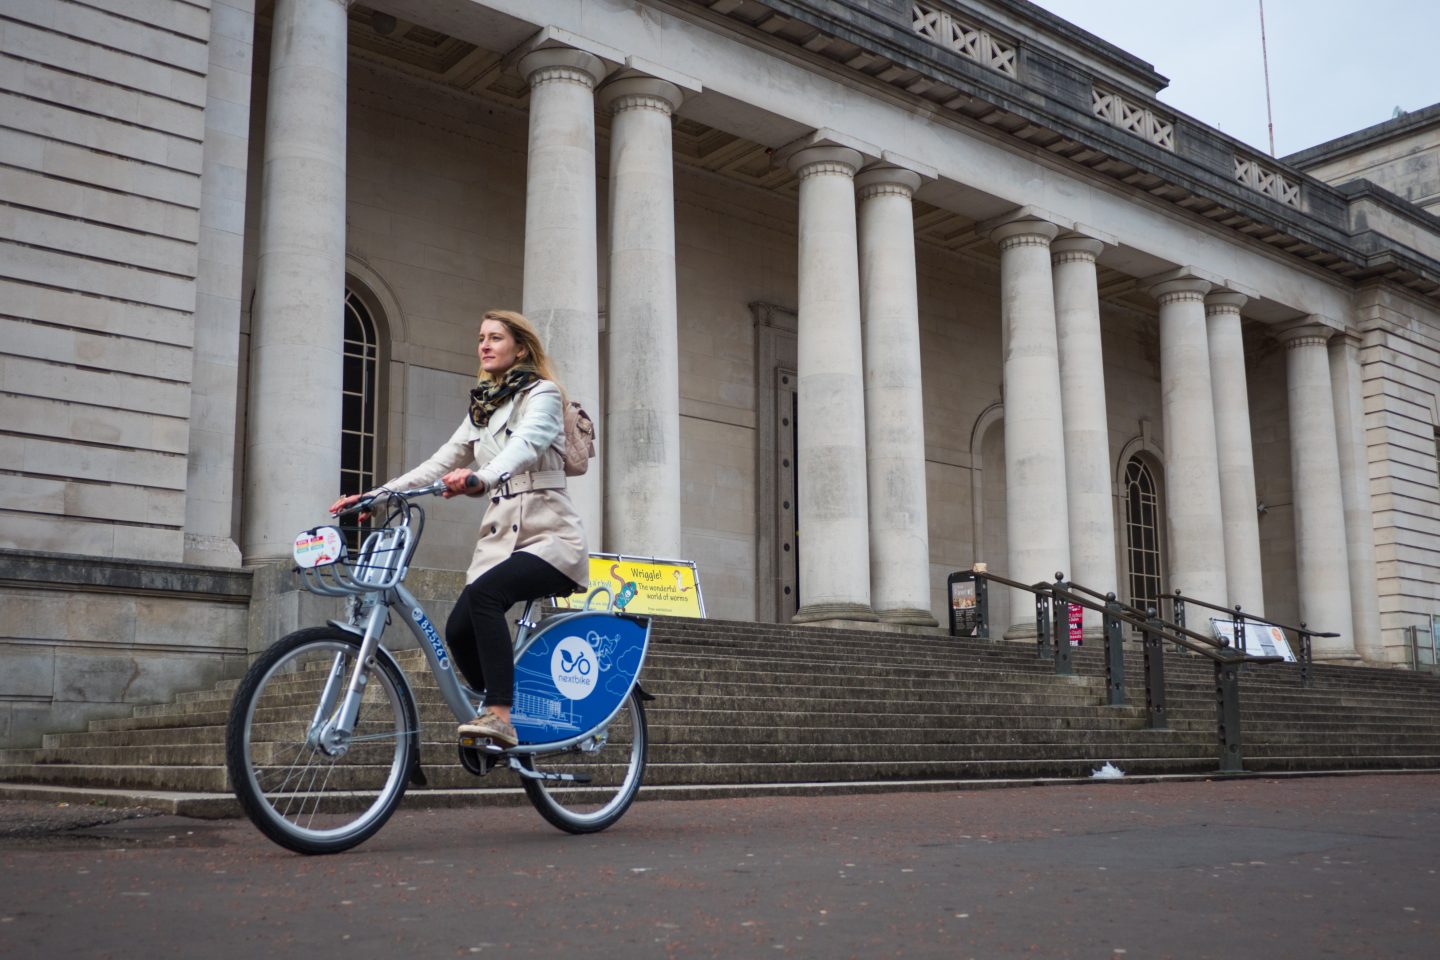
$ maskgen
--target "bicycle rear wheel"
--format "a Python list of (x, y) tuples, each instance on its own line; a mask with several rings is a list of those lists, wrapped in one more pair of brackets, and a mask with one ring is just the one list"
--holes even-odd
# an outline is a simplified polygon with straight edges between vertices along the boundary
[(562, 752), (524, 756), (520, 762), (532, 771), (552, 775), (568, 775), (587, 778), (588, 782), (522, 779), (526, 794), (539, 813), (552, 825), (567, 832), (579, 834), (602, 831), (619, 820), (633, 801), (641, 785), (646, 762), (647, 728), (643, 705), (633, 689), (605, 732), (578, 746)]
[[(387, 820), (402, 799), (419, 746), (416, 706), (403, 676), (388, 657), (380, 656), (371, 661), (351, 740), (344, 744), (326, 732), (340, 712), (346, 688), (360, 651), (359, 639), (331, 626), (298, 631), (278, 641), (250, 667), (233, 700), (227, 729), (226, 756), (231, 785), (248, 817), (267, 837), (285, 848), (305, 854), (335, 853), (352, 847), (371, 837)], [(332, 676), (330, 703), (323, 695)]]

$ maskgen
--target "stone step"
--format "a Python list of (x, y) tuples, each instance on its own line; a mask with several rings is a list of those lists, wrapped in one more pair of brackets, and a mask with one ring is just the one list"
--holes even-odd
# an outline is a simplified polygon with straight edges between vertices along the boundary
[[(1168, 730), (1149, 730), (1145, 723), (1143, 656), (1136, 645), (1128, 645), (1124, 662), (1129, 706), (1106, 707), (1102, 645), (1072, 649), (1075, 675), (1061, 678), (1031, 644), (758, 624), (658, 619), (642, 682), (658, 699), (647, 705), (652, 739), (646, 784), (670, 797), (755, 789), (806, 790), (825, 784), (941, 783), (986, 778), (1083, 777), (1108, 760), (1132, 776), (1212, 774), (1217, 766), (1214, 667), (1202, 657), (1165, 652)], [(1287, 771), (1440, 767), (1440, 680), (1392, 671), (1316, 665), (1311, 686), (1301, 686), (1298, 666), (1249, 665), (1241, 669), (1242, 736), (1247, 770)], [(93, 722), (89, 733), (48, 736), (42, 749), (1, 756), (0, 779), (159, 791), (225, 792), (224, 727), (238, 680), (228, 680), (120, 718)], [(438, 696), (421, 651), (411, 648), (395, 654), (415, 689), (421, 718), (422, 760), (436, 795), (516, 797), (516, 777), (503, 770), (477, 781), (457, 764), (452, 714)], [(257, 733), (294, 731), (294, 718), (312, 709), (322, 672), (284, 681), (278, 709), (262, 715)], [(384, 759), (384, 744), (358, 746), (351, 760)], [(373, 770), (340, 773), (362, 784)]]

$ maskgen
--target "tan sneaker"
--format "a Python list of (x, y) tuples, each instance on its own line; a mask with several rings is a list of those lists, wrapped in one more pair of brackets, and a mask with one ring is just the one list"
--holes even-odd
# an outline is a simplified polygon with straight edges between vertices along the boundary
[(459, 725), (457, 733), (462, 737), (485, 738), (507, 748), (517, 746), (518, 736), (513, 724), (500, 718), (498, 714), (486, 709), (469, 722)]

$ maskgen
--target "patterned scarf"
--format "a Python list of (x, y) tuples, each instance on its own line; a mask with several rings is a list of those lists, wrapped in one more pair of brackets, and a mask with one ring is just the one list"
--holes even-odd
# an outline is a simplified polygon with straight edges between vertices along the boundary
[(512, 368), (499, 380), (483, 379), (469, 393), (469, 415), (473, 424), (478, 427), (486, 426), (490, 418), (497, 409), (540, 378), (534, 370), (517, 366)]

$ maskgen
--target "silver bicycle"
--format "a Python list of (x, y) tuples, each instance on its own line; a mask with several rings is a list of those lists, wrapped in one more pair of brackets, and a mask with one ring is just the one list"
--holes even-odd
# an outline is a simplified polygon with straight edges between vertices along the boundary
[[(286, 848), (306, 854), (335, 853), (364, 842), (384, 825), (411, 784), (428, 784), (421, 766), (422, 742), (453, 741), (454, 724), (472, 719), (484, 695), (466, 686), (453, 669), (446, 646), (418, 601), (404, 586), (409, 563), (424, 530), (424, 511), (414, 500), (444, 492), (439, 482), (421, 489), (364, 499), (340, 516), (375, 511), (379, 525), (351, 534), (360, 544), (352, 551), (340, 526), (322, 526), (303, 532), (295, 540), (296, 569), (306, 589), (317, 594), (347, 598), (347, 619), (296, 631), (275, 642), (250, 666), (233, 700), (227, 727), (226, 760), (232, 787), (245, 813), (267, 837)], [(549, 823), (571, 833), (594, 833), (615, 824), (633, 802), (643, 779), (648, 743), (643, 702), (652, 699), (637, 683), (650, 638), (650, 618), (590, 607), (605, 587), (592, 591), (583, 609), (555, 614), (536, 624), (532, 602), (517, 623), (515, 701), (511, 716), (521, 742), (511, 749), (467, 738), (458, 743), (460, 765), (480, 777), (499, 765), (517, 774), (529, 800)], [(451, 717), (422, 724), (424, 710), (398, 661), (382, 642), (385, 629), (397, 615), (415, 637)]]

